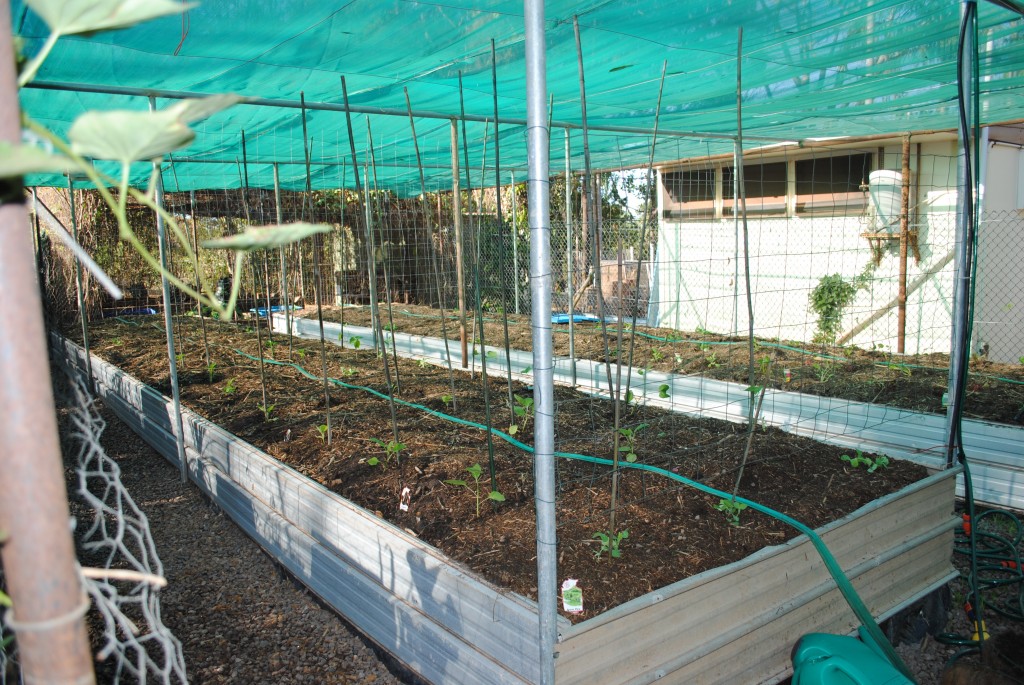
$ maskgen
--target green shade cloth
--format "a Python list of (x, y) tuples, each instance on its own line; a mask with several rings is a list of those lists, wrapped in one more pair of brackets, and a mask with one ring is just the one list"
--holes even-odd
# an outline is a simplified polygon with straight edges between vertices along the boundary
[[(736, 132), (736, 57), (739, 27), (743, 27), (744, 135), (747, 149), (767, 144), (770, 138), (796, 140), (956, 128), (955, 62), (961, 3), (948, 0), (870, 0), (855, 3), (830, 0), (549, 0), (546, 5), (548, 83), (555, 122), (582, 123), (573, 15), (579, 16), (585, 65), (591, 152), (595, 169), (645, 165), (652, 140), (649, 134), (600, 131), (600, 126), (653, 130), (662, 63), (668, 62), (660, 125), (656, 154), (658, 161), (731, 152), (729, 138), (672, 135), (680, 131), (730, 136)], [(493, 117), (491, 39), (496, 45), (500, 117), (526, 120), (523, 2), (506, 0), (448, 3), (395, 0), (304, 1), (210, 0), (198, 7), (126, 30), (62, 38), (38, 75), (36, 82), (212, 94), (229, 92), (261, 98), (341, 104), (341, 75), (345, 75), (352, 105), (404, 111), (407, 86), (414, 110), (456, 117), (460, 111), (459, 72), (463, 75), (465, 112), (476, 117)], [(240, 105), (196, 124), (197, 139), (163, 168), (167, 191), (241, 186), (241, 130), (246, 133), (249, 186), (273, 187), (272, 162), (280, 162), (281, 186), (298, 191), (306, 187), (300, 110), (292, 108)], [(1010, 11), (982, 2), (980, 8), (982, 123), (1024, 119), (1024, 47), (1020, 21)], [(371, 115), (377, 183), (404, 196), (421, 190), (408, 117)], [(313, 188), (355, 187), (344, 114), (339, 111), (308, 111)], [(147, 109), (146, 97), (28, 88), (21, 90), (21, 106), (30, 115), (61, 135), (86, 109)], [(445, 119), (417, 118), (416, 125), (429, 191), (451, 186), (450, 123)], [(494, 184), (494, 123), (466, 123), (472, 185)], [(501, 181), (526, 179), (527, 146), (523, 124), (500, 125)], [(28, 56), (36, 53), (49, 33), (44, 23), (18, 0), (12, 3), (13, 26)], [(355, 114), (353, 124), (360, 167), (368, 160), (367, 114)], [(553, 169), (564, 169), (562, 130), (552, 131)], [(572, 167), (582, 169), (582, 133), (571, 131)], [(29, 177), (29, 185), (65, 185), (63, 176)], [(146, 164), (136, 164), (132, 182), (144, 186), (150, 175)], [(158, 98), (158, 108), (174, 102)]]

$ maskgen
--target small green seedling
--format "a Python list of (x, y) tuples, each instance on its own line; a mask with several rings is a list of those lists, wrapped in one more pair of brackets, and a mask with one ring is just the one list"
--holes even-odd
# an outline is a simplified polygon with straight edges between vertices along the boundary
[(234, 378), (229, 378), (226, 384), (223, 389), (223, 394), (227, 396), (233, 394), (237, 391), (237, 387)]
[(352, 367), (345, 367), (340, 370), (341, 374), (347, 377), (351, 377), (357, 375), (358, 372)]
[(452, 395), (448, 394), (444, 394), (440, 398), (447, 408), (451, 407), (453, 400)]
[(854, 458), (844, 454), (840, 458), (844, 461), (849, 463), (852, 468), (858, 468), (866, 465), (868, 473), (873, 473), (879, 468), (886, 468), (889, 464), (889, 458), (885, 455), (879, 455), (874, 458), (865, 455), (858, 449)]
[(184, 354), (182, 353), (178, 353), (175, 355), (176, 365), (180, 367), (184, 365)]
[(421, 368), (429, 368), (430, 366), (429, 362), (425, 359), (419, 359), (418, 362), (418, 366)]
[(664, 354), (659, 347), (655, 347), (651, 349), (651, 359), (654, 361), (659, 361), (664, 358)]
[(730, 499), (720, 499), (720, 503), (714, 507), (724, 513), (730, 524), (737, 527), (740, 525), (740, 515), (742, 511), (746, 509), (749, 505)]
[(266, 422), (270, 422), (276, 420), (272, 415), (276, 407), (276, 404), (268, 404), (270, 405), (259, 404), (258, 407), (263, 414)]
[(265, 341), (264, 346), (270, 355), (270, 356), (274, 356), (274, 350), (279, 343), (269, 338)]
[(215, 375), (216, 362), (211, 361), (207, 364), (206, 369), (208, 376), (208, 382), (213, 383)]
[(367, 460), (367, 465), (374, 466), (380, 465), (385, 470), (393, 459), (397, 464), (400, 458), (399, 455), (407, 447), (402, 443), (391, 440), (386, 443), (378, 438), (370, 438), (371, 441), (384, 449), (384, 457), (383, 461), (375, 456)]
[(666, 399), (670, 397), (670, 388), (669, 384), (663, 384), (659, 386), (659, 398)]
[(349, 338), (349, 342), (353, 349), (359, 349), (361, 345), (361, 339), (357, 336), (354, 335)]
[[(482, 496), (480, 481), (483, 471), (482, 466), (478, 463), (465, 469), (473, 479), (472, 483), (461, 479), (450, 479), (443, 481), (447, 484), (459, 487), (464, 487), (474, 495), (476, 502), (476, 517), (479, 518), (480, 514), (480, 504)], [(496, 490), (490, 490), (485, 498), (497, 502), (503, 502), (506, 498), (502, 493)]]
[(328, 426), (325, 424), (321, 424), (317, 426), (316, 425), (316, 429), (320, 438), (322, 442), (326, 444), (327, 434), (328, 430)]
[(307, 352), (304, 348), (297, 348), (296, 352), (301, 360), (305, 360)]
[(517, 404), (513, 408), (514, 415), (521, 420), (509, 426), (508, 433), (514, 436), (521, 430), (525, 430), (529, 420), (534, 415), (534, 401), (533, 397), (524, 397), (516, 395), (514, 398)]
[(771, 356), (765, 355), (759, 358), (759, 371), (762, 376), (767, 377), (769, 374), (772, 362)]
[(717, 359), (717, 352), (711, 352), (711, 354), (707, 356), (706, 362), (709, 369), (719, 368), (720, 364)]
[(633, 428), (619, 428), (618, 432), (620, 436), (620, 444), (618, 451), (623, 455), (627, 462), (632, 463), (636, 462), (638, 458), (636, 451), (636, 439), (641, 430), (649, 426), (645, 422)]
[(600, 558), (603, 554), (608, 553), (611, 558), (621, 558), (621, 542), (629, 537), (629, 530), (624, 530), (614, 534), (610, 532), (595, 532), (591, 538), (599, 540), (600, 544), (599, 548), (595, 553), (595, 558)]

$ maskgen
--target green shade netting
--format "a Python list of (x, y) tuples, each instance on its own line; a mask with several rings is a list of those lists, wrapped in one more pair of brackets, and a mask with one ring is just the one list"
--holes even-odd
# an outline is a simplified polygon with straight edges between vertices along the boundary
[[(591, 152), (595, 169), (645, 165), (652, 141), (650, 134), (599, 130), (607, 126), (652, 131), (662, 63), (668, 67), (655, 157), (660, 161), (731, 152), (731, 140), (710, 136), (735, 134), (738, 28), (743, 27), (743, 127), (747, 148), (767, 144), (772, 139), (799, 140), (956, 128), (955, 53), (961, 3), (948, 0), (879, 0), (851, 3), (828, 0), (549, 0), (546, 4), (547, 78), (554, 122), (582, 123), (573, 15), (579, 16), (585, 65)], [(523, 2), (496, 0), (449, 4), (395, 0), (304, 1), (212, 0), (188, 11), (125, 30), (62, 39), (36, 78), (36, 86), (61, 84), (209, 94), (231, 92), (250, 97), (325, 103), (342, 103), (340, 75), (345, 75), (352, 106), (405, 111), (405, 87), (416, 111), (459, 116), (461, 73), (466, 114), (492, 118), (491, 39), (496, 43), (499, 115), (512, 121), (526, 118)], [(300, 109), (240, 104), (195, 125), (197, 139), (163, 167), (167, 190), (239, 187), (243, 181), (241, 131), (246, 132), (249, 186), (272, 188), (274, 162), (279, 163), (282, 188), (300, 190), (306, 186)], [(980, 6), (980, 80), (983, 124), (1024, 118), (1024, 42), (1016, 15), (983, 2)], [(409, 121), (403, 116), (355, 114), (353, 126), (360, 167), (368, 160), (370, 118), (378, 183), (404, 196), (419, 193), (419, 178)], [(87, 109), (146, 109), (146, 97), (29, 87), (20, 92), (23, 111), (61, 135)], [(344, 112), (308, 111), (313, 188), (355, 186)], [(450, 121), (417, 116), (416, 130), (429, 190), (451, 186)], [(472, 185), (494, 184), (494, 124), (466, 123)], [(526, 179), (526, 127), (514, 122), (499, 126), (502, 182)], [(13, 26), (28, 56), (36, 53), (48, 34), (47, 26), (19, 0), (12, 3)], [(552, 130), (552, 170), (564, 169), (564, 132)], [(582, 169), (582, 133), (570, 131), (573, 168)], [(65, 185), (63, 176), (29, 177), (29, 185)], [(144, 186), (150, 174), (146, 164), (137, 164), (133, 182)], [(158, 98), (158, 108), (173, 101)]]

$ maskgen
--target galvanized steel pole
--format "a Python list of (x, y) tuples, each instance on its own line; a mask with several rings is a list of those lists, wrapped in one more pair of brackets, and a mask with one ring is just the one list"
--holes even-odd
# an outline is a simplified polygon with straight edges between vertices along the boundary
[(540, 685), (554, 685), (554, 660), (557, 637), (557, 547), (555, 519), (553, 347), (551, 316), (551, 295), (552, 287), (550, 241), (549, 134), (546, 109), (547, 90), (543, 0), (525, 0), (525, 33), (528, 119), (528, 202), (531, 239), (530, 269), (535, 415), (534, 437), (535, 459), (535, 488), (538, 584)]
[[(164, 217), (158, 210), (156, 220), (160, 265), (162, 270), (161, 278), (169, 367), (176, 435), (175, 435), (181, 482), (187, 482), (187, 464), (184, 443), (183, 425), (181, 411), (180, 395), (171, 308), (170, 285), (166, 275), (168, 250)], [(164, 209), (164, 193), (160, 163), (158, 161), (153, 163), (155, 178), (155, 204), (160, 209)], [(151, 97), (149, 101), (150, 111), (155, 111), (155, 99)]]
[[(21, 181), (11, 177), (0, 181), (0, 294), (5, 304), (0, 310), (0, 414), (0, 470), (7, 485), (0, 500), (0, 528), (7, 536), (1, 549), (6, 589), (13, 601), (13, 613), (6, 622), (17, 636), (22, 678), (27, 683), (93, 684), (92, 659), (82, 616), (89, 607), (77, 573), (63, 473), (39, 290), (30, 228)], [(22, 142), (8, 2), (0, 10), (0, 140), (13, 145)]]

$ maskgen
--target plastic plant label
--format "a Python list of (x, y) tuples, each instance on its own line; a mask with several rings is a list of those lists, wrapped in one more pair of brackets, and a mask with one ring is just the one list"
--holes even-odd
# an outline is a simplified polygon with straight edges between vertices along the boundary
[(941, 406), (944, 407), (948, 407), (949, 405), (949, 394), (947, 393), (943, 393), (941, 399)]
[(399, 507), (401, 511), (408, 511), (410, 506), (411, 498), (411, 491), (409, 487), (405, 487), (401, 492), (400, 497), (400, 502)]
[(792, 379), (791, 369), (786, 368), (788, 369), (784, 369), (785, 381), (786, 383), (790, 383)]
[(579, 613), (583, 612), (583, 596), (582, 589), (577, 586), (577, 580), (569, 578), (562, 583), (562, 593), (563, 609), (568, 613)]

